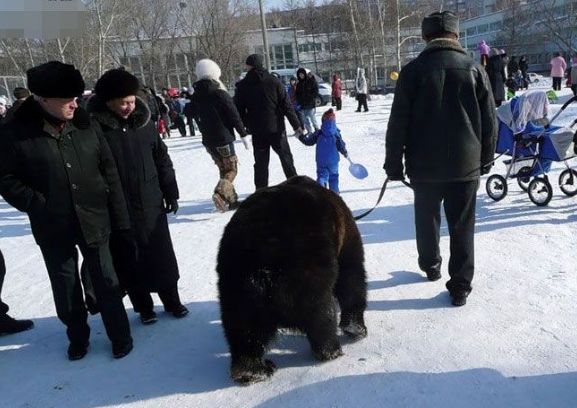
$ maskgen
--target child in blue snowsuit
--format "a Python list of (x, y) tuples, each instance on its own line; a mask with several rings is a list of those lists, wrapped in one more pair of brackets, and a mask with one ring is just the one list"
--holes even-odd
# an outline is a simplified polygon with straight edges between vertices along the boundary
[(308, 146), (316, 145), (317, 182), (323, 186), (329, 186), (330, 190), (339, 193), (339, 174), (338, 169), (340, 157), (339, 156), (339, 151), (343, 156), (348, 157), (346, 146), (336, 125), (336, 117), (333, 109), (330, 109), (322, 115), (322, 124), (320, 130), (306, 135), (300, 135), (299, 140), (303, 143)]

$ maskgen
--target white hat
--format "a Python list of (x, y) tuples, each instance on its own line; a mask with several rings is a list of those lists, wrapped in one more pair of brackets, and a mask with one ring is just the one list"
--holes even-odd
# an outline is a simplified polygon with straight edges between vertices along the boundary
[(0, 105), (5, 106), (7, 105), (8, 101), (7, 97), (3, 96), (0, 96)]
[(217, 63), (209, 59), (203, 59), (197, 62), (195, 71), (197, 76), (198, 80), (203, 79), (211, 79), (217, 81), (221, 78), (221, 70)]

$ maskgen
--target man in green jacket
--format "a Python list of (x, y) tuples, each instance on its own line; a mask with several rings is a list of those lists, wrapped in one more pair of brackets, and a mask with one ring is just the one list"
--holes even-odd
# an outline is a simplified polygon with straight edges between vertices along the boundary
[(127, 230), (130, 224), (118, 173), (110, 149), (100, 133), (92, 125), (86, 112), (78, 107), (75, 98), (84, 92), (84, 82), (79, 71), (73, 66), (54, 61), (30, 69), (27, 73), (28, 85), (32, 94), (15, 113), (14, 120), (0, 130), (0, 193), (8, 203), (29, 215), (33, 235), (42, 252), (52, 287), (58, 317), (66, 325), (69, 341), (68, 356), (71, 361), (83, 358), (88, 350), (90, 329), (87, 323), (87, 315), (78, 268), (78, 247), (90, 269), (90, 276), (107, 333), (112, 343), (114, 358), (122, 358), (133, 349), (130, 329), (108, 247), (110, 229)]
[(439, 248), (440, 208), (443, 201), (450, 237), (450, 259), (448, 268), (450, 279), (446, 285), (455, 306), (464, 305), (471, 290), (474, 271), (474, 234), (476, 195), (480, 175), (489, 172), (493, 159), (498, 130), (493, 97), (485, 70), (474, 62), (458, 42), (459, 26), (458, 18), (450, 11), (428, 15), (422, 22), (422, 34), (427, 46), (417, 58), (403, 68), (398, 80), (386, 137), (386, 155), (384, 168), (390, 180), (402, 180), (404, 176), (403, 155), (405, 160), (406, 172), (414, 188), (415, 200), (415, 219), (419, 267), (431, 281), (440, 279), (441, 257)]

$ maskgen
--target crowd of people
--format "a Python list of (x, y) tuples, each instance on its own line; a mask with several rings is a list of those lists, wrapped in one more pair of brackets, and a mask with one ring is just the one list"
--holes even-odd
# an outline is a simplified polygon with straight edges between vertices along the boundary
[[(166, 311), (178, 319), (189, 313), (178, 293), (179, 271), (166, 216), (178, 211), (179, 190), (174, 167), (163, 139), (170, 136), (170, 128), (177, 129), (181, 136), (195, 135), (195, 123), (200, 131), (203, 144), (220, 173), (211, 197), (218, 211), (235, 210), (240, 204), (234, 183), (239, 167), (234, 145), (236, 131), (246, 149), (252, 146), (254, 159), (254, 185), (257, 190), (268, 186), (271, 148), (279, 157), (286, 179), (297, 175), (285, 125), (285, 118), (303, 144), (316, 147), (317, 181), (338, 194), (338, 155), (349, 155), (332, 109), (325, 111), (319, 127), (315, 114), (318, 85), (313, 75), (302, 67), (286, 86), (265, 68), (262, 56), (253, 53), (246, 60), (247, 75), (238, 82), (232, 98), (221, 80), (221, 69), (215, 61), (204, 59), (197, 62), (193, 89), (164, 88), (160, 94), (142, 85), (136, 77), (122, 68), (108, 71), (99, 78), (89, 98), (77, 99), (86, 92), (83, 77), (74, 66), (54, 61), (27, 70), (28, 89), (18, 88), (13, 92), (17, 102), (8, 111), (6, 99), (0, 98), (0, 194), (8, 204), (29, 215), (32, 231), (46, 264), (58, 317), (67, 328), (69, 360), (81, 360), (89, 350), (88, 312), (101, 314), (115, 359), (124, 357), (132, 350), (133, 341), (122, 297), (126, 293), (144, 326), (158, 321), (151, 293), (157, 293)], [(449, 280), (446, 285), (455, 306), (464, 306), (471, 291), (474, 272), (474, 236), (476, 193), (480, 177), (491, 169), (497, 136), (496, 108), (505, 100), (505, 84), (512, 71), (527, 79), (527, 58), (507, 60), (505, 53), (483, 44), (480, 65), (469, 57), (458, 41), (459, 25), (457, 16), (448, 11), (429, 15), (422, 22), (422, 35), (427, 45), (420, 55), (400, 71), (386, 136), (386, 155), (384, 168), (390, 181), (409, 178), (415, 193), (415, 222), (419, 266), (431, 282), (441, 278), (440, 229), (440, 207), (443, 202), (449, 228), (450, 240)], [(0, 301), (0, 334), (14, 333), (32, 328), (32, 321), (11, 319), (6, 305)], [(358, 112), (368, 111), (366, 73), (359, 67), (355, 83)], [(342, 83), (338, 74), (333, 75), (332, 98), (337, 112), (342, 109)], [(565, 70), (559, 55), (555, 56), (556, 76)], [(0, 294), (5, 272), (4, 260), (0, 254)], [(78, 249), (83, 254), (83, 263), (79, 266)]]
[[(481, 65), (485, 67), (490, 81), (496, 105), (499, 106), (506, 100), (515, 95), (516, 91), (528, 89), (531, 79), (528, 72), (529, 68), (528, 60), (526, 56), (522, 56), (518, 59), (514, 56), (509, 57), (504, 49), (492, 48), (483, 40), (478, 46)], [(563, 79), (567, 78), (566, 85), (571, 88), (574, 95), (577, 95), (577, 70), (573, 69), (577, 64), (577, 55), (573, 56), (570, 66), (560, 52), (555, 52), (549, 64), (551, 68), (550, 72), (550, 76), (552, 80), (552, 87), (554, 91), (559, 91), (562, 89)]]

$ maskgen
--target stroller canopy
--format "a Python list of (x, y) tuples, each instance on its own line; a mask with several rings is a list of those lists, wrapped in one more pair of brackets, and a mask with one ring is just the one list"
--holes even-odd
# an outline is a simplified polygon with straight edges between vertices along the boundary
[(526, 130), (527, 124), (531, 121), (537, 121), (547, 117), (549, 109), (549, 103), (546, 92), (538, 90), (531, 90), (517, 97), (515, 97), (509, 102), (504, 104), (497, 109), (497, 113), (498, 119), (510, 129), (514, 134), (521, 133)]

